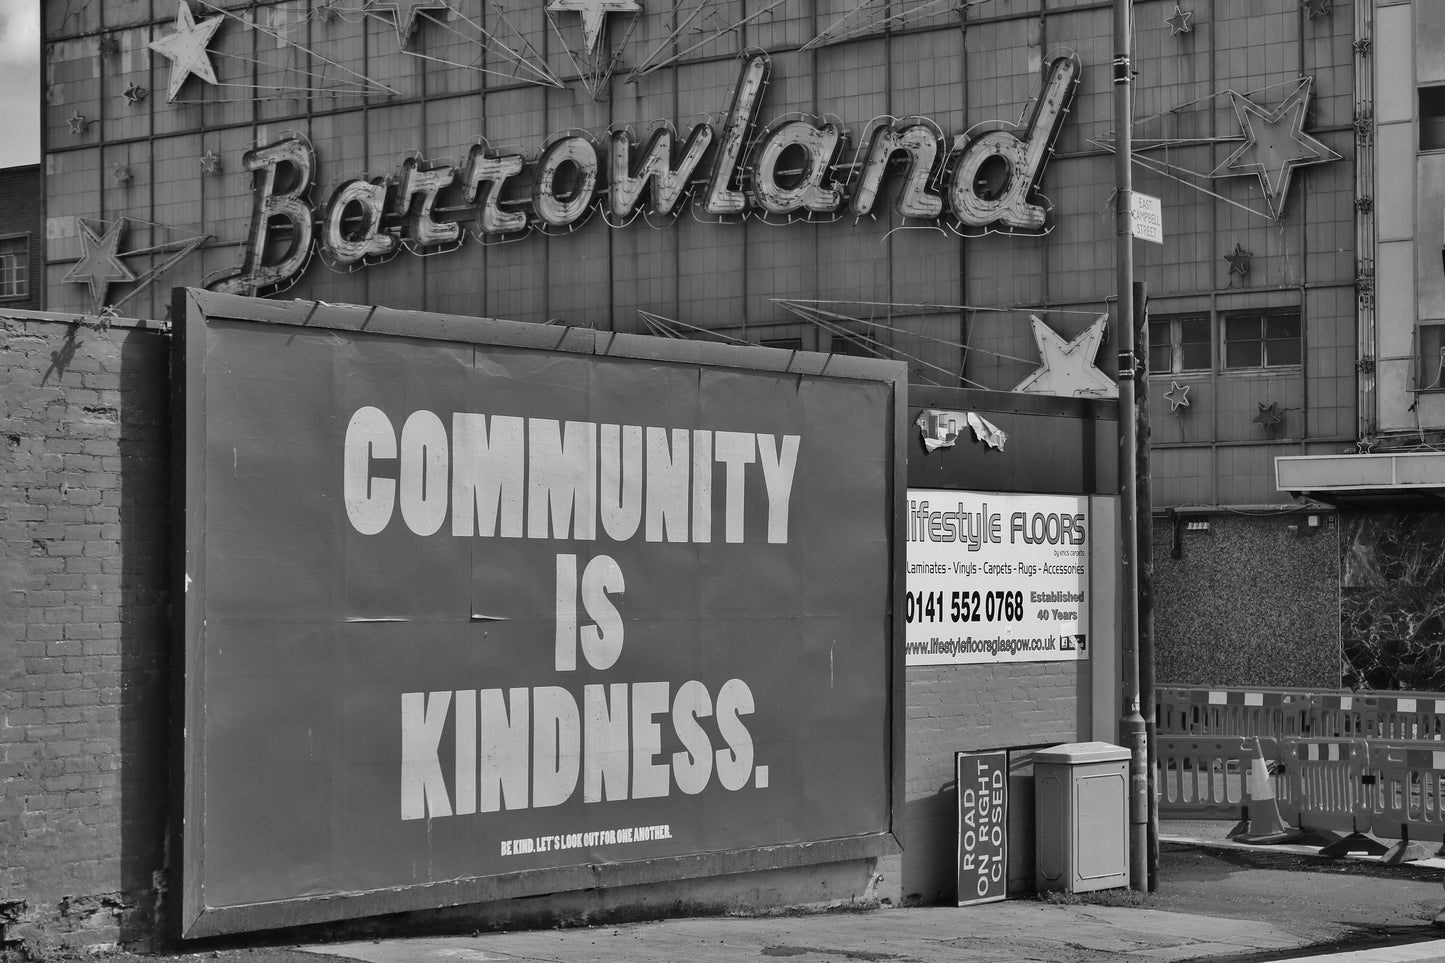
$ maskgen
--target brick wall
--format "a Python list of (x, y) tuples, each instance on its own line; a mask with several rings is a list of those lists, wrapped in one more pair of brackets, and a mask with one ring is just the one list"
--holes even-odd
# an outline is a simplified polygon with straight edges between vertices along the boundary
[(0, 238), (12, 240), (18, 235), (23, 235), (28, 255), (28, 295), (22, 298), (7, 298), (0, 302), (0, 309), (36, 309), (42, 307), (44, 294), (42, 208), (42, 184), (39, 164), (0, 169)]
[[(954, 764), (955, 752), (1058, 744), (1090, 739), (1090, 662), (1041, 662), (993, 665), (917, 666), (908, 668), (905, 846), (902, 887), (905, 902), (953, 903), (956, 881), (957, 802)], [(1028, 780), (1013, 779), (1011, 789), (1011, 881), (1024, 879), (1032, 886), (1032, 799), (1021, 794), (1029, 789)]]
[(153, 323), (120, 320), (104, 331), (62, 316), (0, 311), (0, 623), (0, 938), (10, 941), (63, 934), (87, 944), (150, 936), (162, 893), (167, 763), (167, 671), (168, 337)]

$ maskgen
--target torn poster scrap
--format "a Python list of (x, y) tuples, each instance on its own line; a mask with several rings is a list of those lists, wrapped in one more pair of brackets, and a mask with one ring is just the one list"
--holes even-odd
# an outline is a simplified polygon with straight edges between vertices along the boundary
[(992, 448), (1002, 450), (1008, 437), (1004, 431), (976, 413), (968, 412), (924, 409), (914, 423), (920, 428), (926, 449), (931, 452), (944, 447), (952, 447), (965, 426), (972, 429), (977, 440)]

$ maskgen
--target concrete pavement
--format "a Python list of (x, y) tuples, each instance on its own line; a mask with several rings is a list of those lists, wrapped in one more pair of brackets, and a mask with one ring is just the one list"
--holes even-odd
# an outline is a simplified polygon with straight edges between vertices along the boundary
[(371, 963), (476, 963), (483, 961), (534, 961), (538, 963), (730, 963), (743, 960), (790, 959), (803, 963), (862, 961), (910, 961), (914, 963), (1002, 963), (1006, 961), (1055, 961), (1073, 963), (1125, 959), (1176, 961), (1302, 948), (1309, 941), (1267, 922), (1235, 920), (1126, 907), (1017, 900), (964, 908), (935, 907), (782, 917), (685, 919), (617, 926), (336, 944), (308, 948), (318, 954)]
[(1445, 863), (1386, 866), (1370, 860), (1321, 860), (1310, 847), (1227, 847), (1212, 827), (1180, 827), (1202, 833), (1202, 845), (1165, 833), (1158, 893), (1144, 894), (1120, 890), (1050, 899), (1023, 898), (968, 907), (879, 908), (871, 911), (797, 913), (763, 917), (719, 917), (454, 936), (436, 936), (293, 946), (323, 963), (484, 963), (751, 963), (780, 958), (805, 963), (877, 963), (1011, 963), (1015, 961), (1098, 963), (1107, 960), (1171, 961), (1202, 960), (1237, 963), (1308, 958), (1319, 963), (1410, 963), (1445, 959), (1445, 930), (1432, 924), (1445, 902)]

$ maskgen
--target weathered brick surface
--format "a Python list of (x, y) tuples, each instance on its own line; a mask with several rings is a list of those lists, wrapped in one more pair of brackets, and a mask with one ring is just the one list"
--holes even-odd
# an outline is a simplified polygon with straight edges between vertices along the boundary
[(905, 900), (932, 903), (953, 901), (956, 882), (957, 800), (954, 783), (955, 752), (1058, 744), (1090, 739), (1090, 664), (1086, 662), (1039, 662), (992, 665), (917, 666), (907, 669), (906, 846), (902, 885)]
[(167, 665), (168, 337), (153, 324), (121, 321), (103, 331), (60, 315), (25, 314), (0, 310), (0, 647), (0, 894), (13, 903), (8, 918), (0, 916), (0, 930), (7, 939), (65, 936), (90, 943), (149, 937), (154, 931), (164, 850), (167, 744)]

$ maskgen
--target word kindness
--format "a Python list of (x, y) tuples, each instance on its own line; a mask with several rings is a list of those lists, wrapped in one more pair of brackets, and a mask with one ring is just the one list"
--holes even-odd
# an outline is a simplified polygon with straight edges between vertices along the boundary
[(720, 221), (752, 215), (784, 221), (872, 215), (890, 171), (902, 175), (894, 206), (901, 217), (942, 224), (963, 235), (995, 230), (1035, 233), (1045, 230), (1049, 209), (1035, 192), (1078, 83), (1081, 67), (1076, 57), (1061, 57), (1051, 64), (1028, 124), (1017, 131), (998, 129), (948, 140), (935, 123), (923, 117), (887, 118), (871, 123), (867, 142), (846, 162), (849, 132), (838, 124), (790, 115), (758, 131), (758, 119), (772, 64), (767, 53), (753, 52), (745, 58), (730, 106), (720, 127), (698, 122), (683, 139), (666, 123), (658, 123), (646, 144), (639, 147), (627, 130), (609, 130), (604, 143), (590, 133), (573, 131), (553, 137), (535, 159), (478, 144), (462, 165), (429, 165), (415, 155), (404, 158), (392, 176), (344, 180), (318, 209), (310, 194), (317, 177), (315, 153), (305, 140), (294, 136), (247, 152), (242, 163), (254, 176), (254, 201), (242, 265), (210, 287), (234, 293), (265, 293), (288, 285), (301, 275), (314, 251), (333, 266), (348, 268), (387, 259), (403, 249), (429, 254), (460, 246), (468, 237), (482, 242), (518, 237), (534, 229), (556, 234), (578, 229), (596, 209), (614, 226), (625, 225), (640, 215), (671, 221), (692, 202), (698, 216)]
[[(398, 523), (418, 537), (437, 534), (450, 514), (452, 536), (589, 540), (600, 538), (702, 543), (713, 541), (714, 485), (721, 486), (722, 541), (742, 543), (750, 530), (744, 520), (745, 488), (765, 496), (766, 517), (752, 530), (769, 544), (787, 544), (790, 502), (801, 437), (702, 429), (677, 429), (455, 412), (447, 425), (434, 411), (412, 411), (399, 426), (379, 407), (358, 408), (349, 421), (343, 444), (343, 498), (349, 523), (359, 535), (375, 535)], [(754, 740), (745, 720), (756, 709), (748, 683), (733, 677), (713, 689), (697, 679), (593, 682), (576, 688), (559, 684), (405, 692), (400, 695), (400, 816), (404, 820), (551, 807), (576, 799), (586, 803), (697, 794), (715, 784), (728, 791), (769, 788), (769, 766), (754, 764)], [(564, 552), (555, 556), (553, 669), (559, 682), (584, 667), (599, 673), (616, 667), (624, 646), (626, 577), (616, 560), (605, 554), (586, 559)]]

